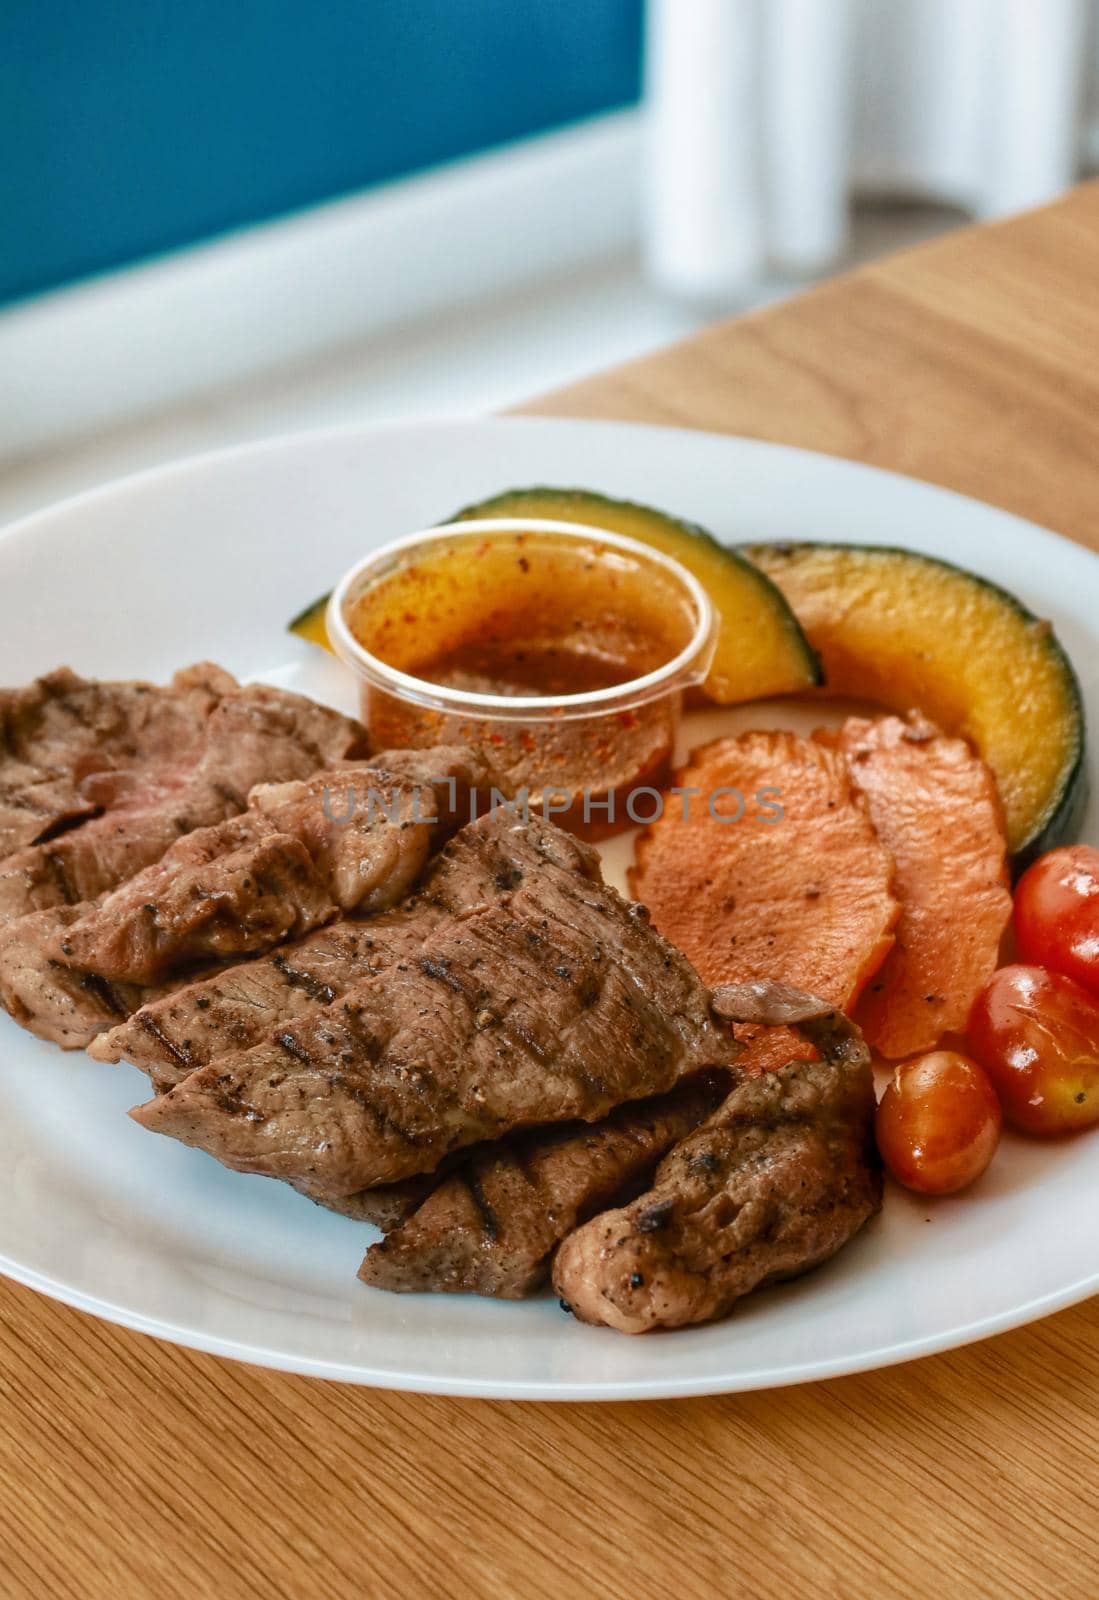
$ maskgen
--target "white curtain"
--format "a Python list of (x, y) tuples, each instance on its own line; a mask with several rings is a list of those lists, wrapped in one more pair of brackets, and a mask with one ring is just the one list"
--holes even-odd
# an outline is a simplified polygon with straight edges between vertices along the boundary
[(1075, 180), (1085, 160), (1099, 158), (1099, 0), (648, 0), (646, 57), (646, 255), (651, 278), (671, 292), (696, 296), (726, 296), (773, 266), (809, 275), (840, 259), (846, 245), (850, 196), (855, 192), (942, 199), (981, 217), (996, 216), (1050, 199)]

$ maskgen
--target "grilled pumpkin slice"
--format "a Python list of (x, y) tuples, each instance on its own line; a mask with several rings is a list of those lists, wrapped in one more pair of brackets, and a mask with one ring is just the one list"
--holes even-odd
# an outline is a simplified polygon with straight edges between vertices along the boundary
[(1084, 710), (1077, 678), (1049, 623), (1037, 618), (1006, 590), (949, 563), (903, 549), (812, 543), (746, 545), (743, 552), (782, 589), (821, 659), (830, 692), (876, 701), (899, 712), (917, 708), (946, 731), (966, 737), (993, 771), (1004, 808), (1008, 845), (1015, 870), (1078, 831), (1086, 799)]
[(510, 490), (454, 513), (450, 521), (521, 517), (561, 520), (598, 528), (636, 539), (674, 557), (703, 584), (722, 620), (715, 658), (703, 689), (707, 697), (723, 705), (803, 691), (821, 682), (819, 663), (789, 605), (772, 582), (737, 550), (722, 545), (702, 527), (640, 504), (614, 499), (589, 490), (549, 487)]
[(310, 604), (287, 624), (288, 631), (313, 644), (331, 651), (331, 647), (326, 626), (326, 612), (330, 595), (326, 593)]

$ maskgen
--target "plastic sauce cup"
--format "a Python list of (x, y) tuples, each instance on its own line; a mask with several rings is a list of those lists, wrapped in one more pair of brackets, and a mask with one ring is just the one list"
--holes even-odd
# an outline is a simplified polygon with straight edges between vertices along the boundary
[(518, 518), (470, 521), (432, 528), (389, 543), (352, 568), (334, 589), (327, 613), (328, 634), (337, 654), (359, 679), (363, 717), (376, 749), (467, 743), (483, 753), (502, 796), (537, 809), (587, 837), (600, 837), (647, 818), (654, 804), (641, 793), (667, 780), (685, 690), (704, 681), (713, 656), (718, 620), (709, 597), (694, 576), (669, 556), (616, 533), (566, 522)]

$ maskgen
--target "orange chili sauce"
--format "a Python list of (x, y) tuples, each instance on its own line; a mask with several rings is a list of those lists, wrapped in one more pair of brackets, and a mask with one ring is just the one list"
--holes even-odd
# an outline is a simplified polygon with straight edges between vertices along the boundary
[[(543, 697), (548, 704), (528, 722), (495, 717), (476, 706), (440, 711), (368, 684), (363, 688), (363, 715), (376, 748), (464, 742), (481, 747), (507, 786), (528, 789), (533, 809), (552, 796), (555, 820), (591, 838), (631, 825), (623, 804), (629, 788), (666, 782), (680, 709), (678, 692), (624, 711), (568, 717), (562, 699), (618, 686), (655, 670), (678, 654), (690, 640), (695, 620), (681, 588), (663, 567), (639, 561), (613, 547), (539, 531), (502, 533), (429, 545), (374, 579), (353, 602), (346, 616), (351, 632), (377, 659), (418, 679), (468, 693)], [(608, 823), (604, 801), (615, 794), (616, 822)], [(586, 820), (582, 796), (585, 788), (591, 796)]]

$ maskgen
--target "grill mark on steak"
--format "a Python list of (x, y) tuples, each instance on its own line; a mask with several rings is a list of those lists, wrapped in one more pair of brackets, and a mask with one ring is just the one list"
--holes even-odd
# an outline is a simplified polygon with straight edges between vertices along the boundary
[[(241, 816), (192, 833), (86, 913), (71, 929), (69, 958), (76, 966), (129, 982), (152, 983), (197, 960), (263, 953), (288, 937), (297, 937), (342, 912), (387, 910), (410, 892), (441, 836), (439, 787), (396, 776), (380, 764), (384, 759), (323, 769), (306, 780), (259, 786), (250, 793), (248, 810)], [(346, 782), (357, 797), (344, 814), (334, 819), (327, 801), (332, 783)]]
[(629, 1205), (594, 1218), (563, 1241), (553, 1269), (554, 1290), (580, 1319), (636, 1334), (725, 1316), (739, 1298), (760, 1286), (798, 1275), (834, 1255), (880, 1207), (882, 1179), (873, 1136), (874, 1094), (869, 1053), (856, 1026), (825, 1003), (783, 984), (723, 985), (714, 994), (714, 1012), (727, 1020), (768, 1026), (793, 1025), (820, 1052), (821, 1060), (799, 1060), (763, 1076), (744, 1076), (708, 1122), (674, 1149), (658, 1169), (653, 1189)]
[(480, 1177), (476, 1169), (472, 1167), (465, 1177), (466, 1186), (480, 1219), (480, 1234), (490, 1243), (495, 1244), (499, 1241), (500, 1230), (496, 1215), (486, 1197)]
[[(738, 1047), (710, 1017), (709, 996), (687, 963), (599, 879), (596, 855), (548, 823), (516, 824), (496, 813), (461, 830), (459, 856), (479, 858), (478, 882), (510, 862), (529, 870), (518, 888), (485, 900), (478, 889), (469, 908), (447, 914), (427, 932), (417, 961), (399, 963), (382, 976), (356, 981), (341, 1001), (297, 1021), (290, 1032), (295, 1054), (273, 1040), (196, 1070), (165, 1095), (132, 1113), (141, 1124), (206, 1149), (230, 1166), (290, 1179), (309, 1176), (315, 1192), (340, 1196), (430, 1170), (454, 1150), (538, 1123), (600, 1120), (616, 1103), (662, 1093), (693, 1072), (727, 1063)], [(591, 962), (596, 924), (605, 971), (596, 1003), (580, 1005), (574, 985), (551, 977), (557, 964), (581, 973)], [(215, 1076), (229, 1074), (238, 1094), (262, 1115), (262, 1124), (225, 1123), (209, 1090)], [(503, 1019), (498, 1026), (483, 1027), (484, 1012)], [(423, 957), (447, 982), (424, 972)]]
[(107, 1061), (129, 1060), (149, 1074), (158, 1089), (169, 1087), (194, 1068), (273, 1037), (281, 1024), (318, 1011), (341, 996), (355, 978), (379, 974), (400, 959), (403, 952), (417, 948), (438, 909), (410, 903), (364, 923), (336, 922), (263, 958), (222, 969), (140, 1010), (127, 1022), (94, 1040), (89, 1048), (95, 1058)]
[[(289, 1030), (276, 1034), (276, 1041), (281, 1048), (285, 1050), (295, 1059), (304, 1065), (312, 1066), (312, 1059), (305, 1047), (300, 1045)], [(343, 1081), (339, 1075), (335, 1075), (330, 1081), (335, 1085)]]
[(419, 958), (418, 967), (428, 977), (444, 983), (456, 993), (463, 996), (468, 996), (470, 989), (449, 971), (449, 963), (445, 960), (436, 960), (427, 956)]
[(468, 1292), (514, 1298), (533, 1292), (547, 1279), (552, 1253), (562, 1238), (594, 1212), (628, 1197), (648, 1182), (659, 1159), (713, 1110), (728, 1089), (728, 1074), (701, 1074), (660, 1097), (618, 1107), (601, 1123), (532, 1131), (483, 1148), (462, 1161), (385, 1240), (367, 1250), (359, 1275), (369, 1285), (399, 1292), (418, 1291)]
[(79, 975), (79, 980), (82, 987), (97, 998), (108, 1012), (121, 1019), (126, 1018), (132, 1009), (108, 980), (95, 973), (87, 973)]
[[(53, 842), (87, 821), (96, 819), (104, 814), (105, 807), (88, 804), (79, 814), (60, 816), (52, 816), (50, 821), (44, 824), (29, 843), (45, 845)], [(43, 807), (41, 814), (48, 815), (50, 808)], [(32, 809), (27, 804), (26, 809)]]
[(134, 1021), (154, 1042), (158, 1050), (163, 1052), (185, 1073), (191, 1071), (196, 1064), (185, 1044), (177, 1045), (170, 1039), (159, 1024), (153, 1008), (144, 1007), (134, 1015)]
[[(190, 1069), (273, 1038), (281, 1023), (313, 1014), (342, 996), (354, 981), (399, 967), (404, 957), (414, 959), (430, 928), (448, 914), (459, 915), (491, 899), (494, 876), (523, 871), (513, 866), (499, 867), (499, 853), (490, 839), (475, 837), (472, 846), (462, 830), (430, 862), (417, 894), (403, 905), (363, 923), (339, 921), (270, 955), (214, 974), (202, 981), (182, 988), (149, 1008), (163, 1039), (176, 1046), (183, 1044)], [(170, 1049), (157, 1048), (154, 1035), (142, 1025), (143, 1011), (128, 1022), (93, 1040), (89, 1048), (95, 1058), (107, 1061), (127, 1059), (149, 1074), (158, 1090), (170, 1087), (186, 1074)], [(585, 846), (567, 857), (579, 871), (591, 870)], [(432, 757), (432, 766), (447, 769), (446, 751), (412, 753)], [(397, 763), (391, 754), (382, 758), (389, 770)], [(287, 981), (287, 966), (302, 979)]]
[(59, 853), (47, 850), (42, 857), (48, 873), (58, 891), (58, 903), (62, 905), (71, 905), (77, 902), (80, 898), (65, 869), (63, 860)]
[(327, 1004), (337, 998), (337, 992), (330, 983), (321, 981), (305, 969), (293, 966), (283, 953), (277, 952), (272, 958), (272, 964), (290, 987), (300, 989), (311, 999), (321, 1004)]

